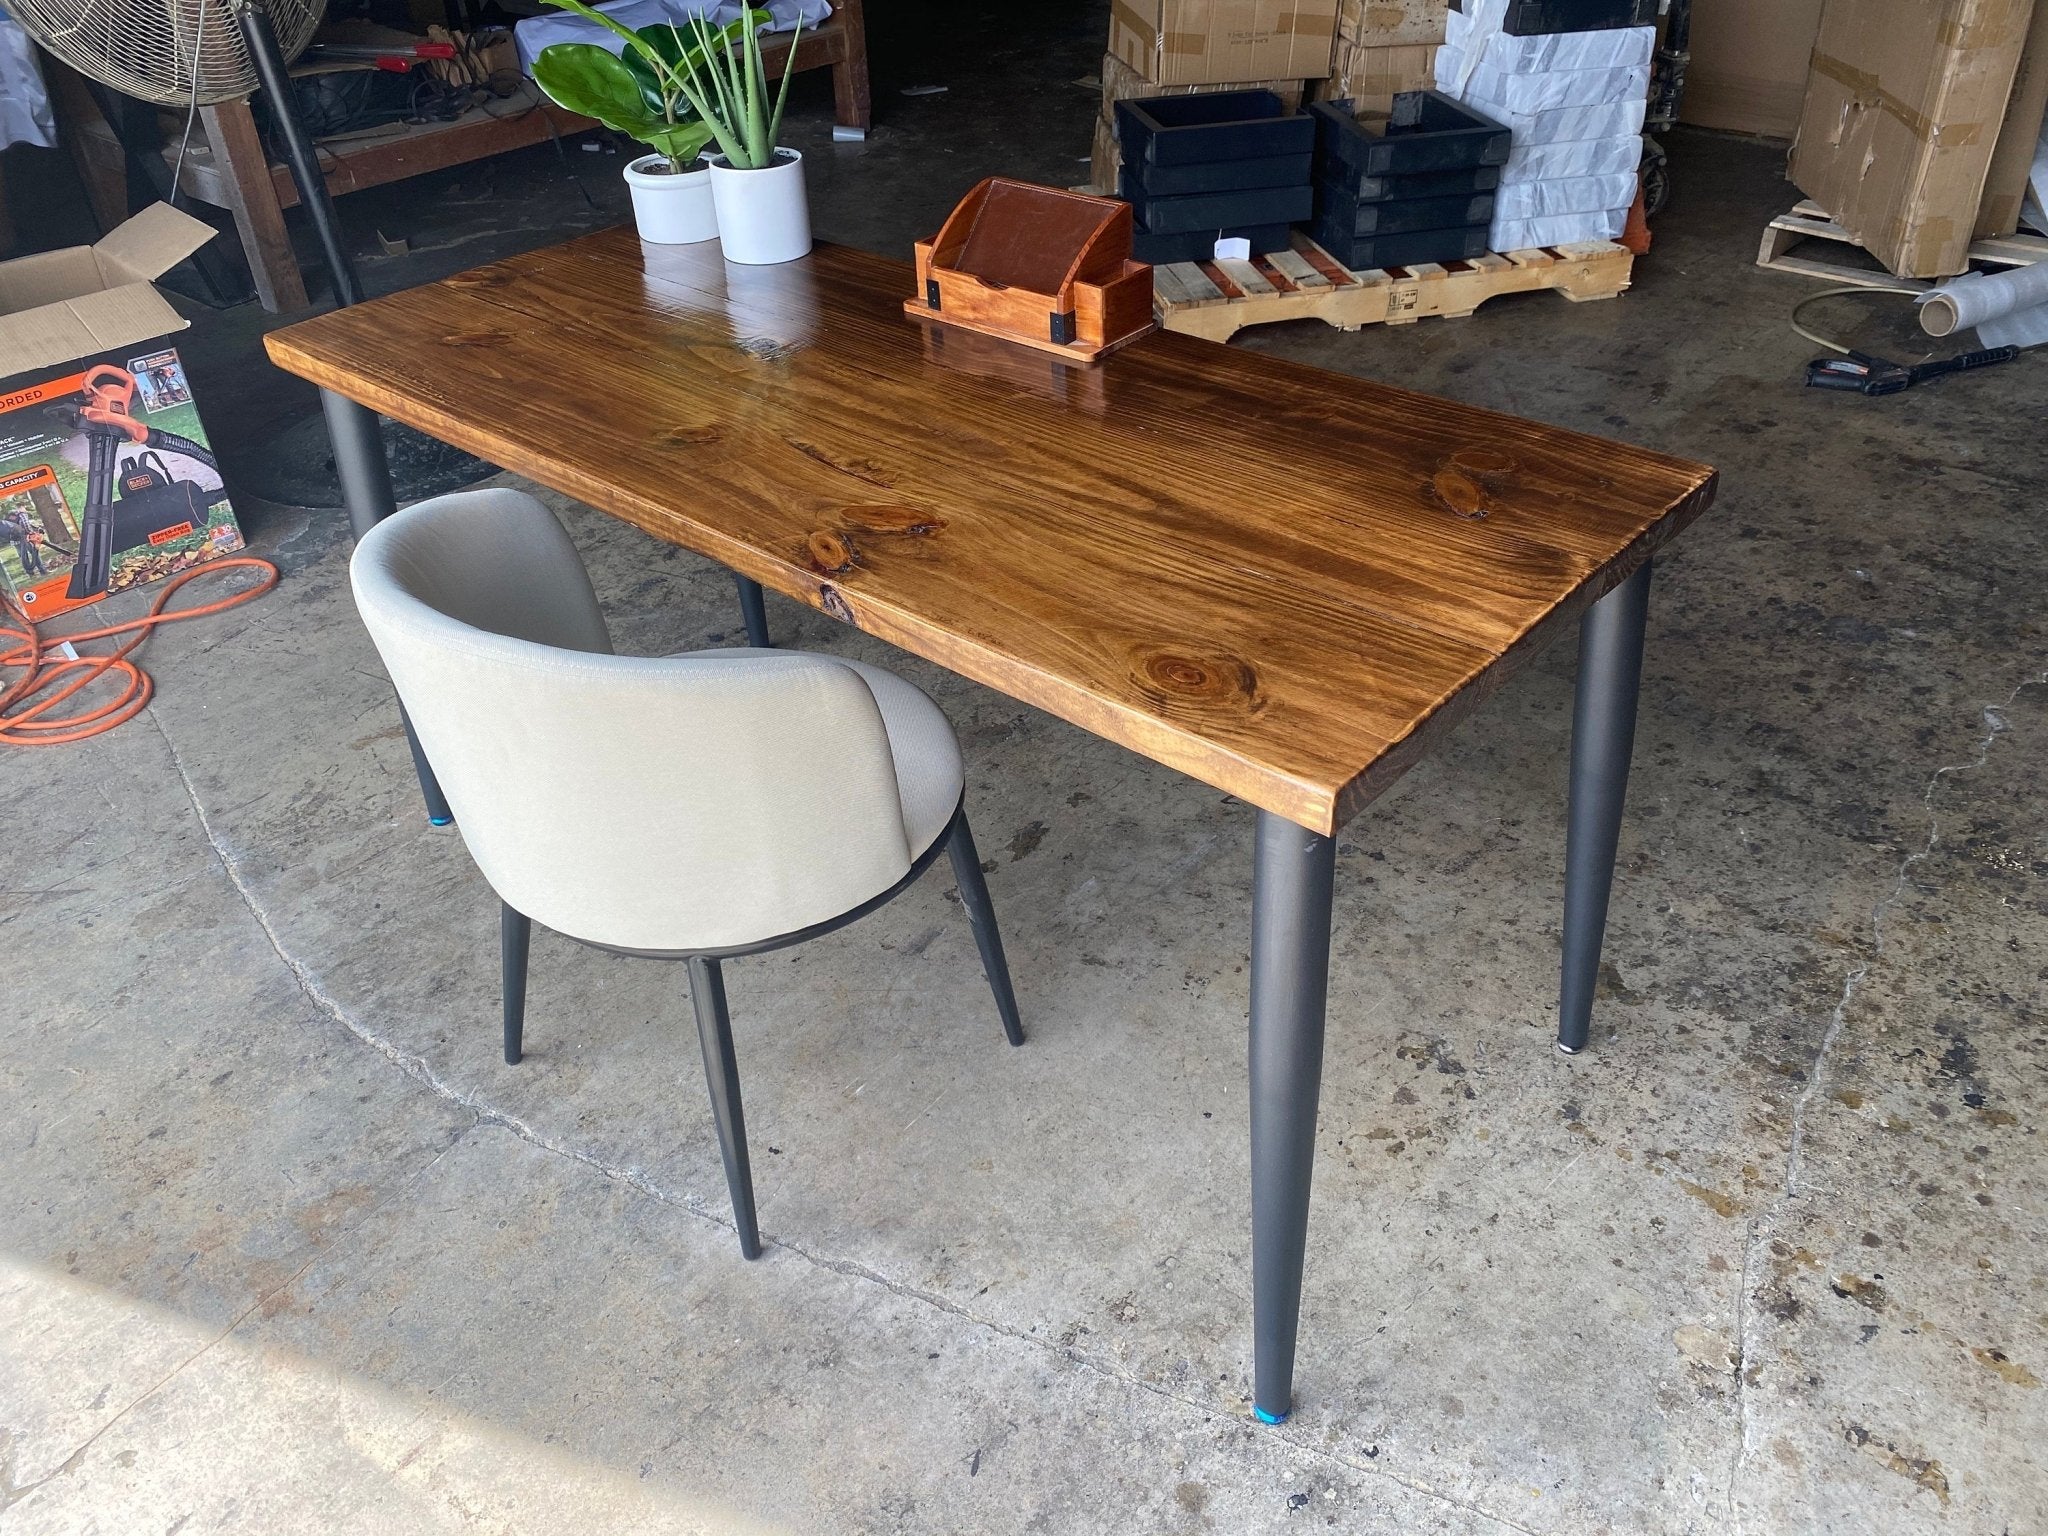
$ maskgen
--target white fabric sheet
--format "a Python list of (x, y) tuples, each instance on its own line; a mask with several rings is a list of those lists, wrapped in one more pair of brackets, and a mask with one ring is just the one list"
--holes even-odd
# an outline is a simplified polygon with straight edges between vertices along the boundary
[(1636, 194), (1639, 173), (1634, 169), (1608, 176), (1575, 177), (1505, 183), (1496, 192), (1495, 219), (1502, 222), (1576, 214), (1601, 213), (1631, 204)]
[(57, 142), (53, 112), (39, 65), (38, 49), (19, 25), (0, 7), (0, 149), (19, 142), (53, 148)]
[(1616, 239), (1624, 230), (1628, 209), (1624, 207), (1611, 210), (1523, 219), (1495, 219), (1491, 231), (1491, 249), (1502, 252), (1544, 246)]
[[(608, 29), (567, 12), (553, 11), (519, 21), (513, 29), (521, 69), (530, 75), (535, 57), (547, 45), (570, 42), (596, 43), (614, 53), (622, 52), (624, 42)], [(745, 7), (734, 0), (612, 0), (595, 8), (632, 30), (664, 22), (687, 24), (693, 16), (703, 15), (710, 26), (723, 26), (741, 15)], [(772, 18), (768, 31), (788, 31), (795, 28), (800, 14), (806, 30), (816, 26), (831, 14), (830, 0), (759, 0), (754, 9), (768, 9)]]
[(1648, 64), (1621, 68), (1559, 69), (1536, 73), (1507, 73), (1485, 64), (1472, 65), (1470, 56), (1448, 45), (1439, 50), (1434, 64), (1437, 87), (1465, 100), (1481, 99), (1521, 112), (1537, 112), (1560, 108), (1594, 106), (1646, 97), (1650, 73)]

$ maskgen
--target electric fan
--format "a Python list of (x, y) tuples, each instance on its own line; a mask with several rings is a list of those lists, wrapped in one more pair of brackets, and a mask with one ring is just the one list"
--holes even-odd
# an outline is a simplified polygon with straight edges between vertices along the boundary
[(246, 96), (259, 87), (265, 93), (303, 207), (317, 234), (338, 302), (349, 305), (360, 299), (360, 288), (343, 244), (311, 141), (298, 114), (285, 63), (305, 47), (321, 21), (325, 0), (9, 0), (9, 10), (36, 42), (88, 78), (139, 100), (188, 108)]

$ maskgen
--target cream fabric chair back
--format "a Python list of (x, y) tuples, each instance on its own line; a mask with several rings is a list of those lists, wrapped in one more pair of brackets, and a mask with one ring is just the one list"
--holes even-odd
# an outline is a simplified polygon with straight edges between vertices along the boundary
[(616, 948), (665, 952), (746, 945), (840, 916), (896, 883), (912, 863), (887, 730), (868, 685), (852, 667), (820, 655), (705, 652), (656, 660), (615, 656), (587, 574), (566, 533), (542, 504), (520, 491), (495, 489), (435, 498), (387, 518), (359, 543), (350, 568), (357, 604), (480, 871), (509, 906), (559, 933)]

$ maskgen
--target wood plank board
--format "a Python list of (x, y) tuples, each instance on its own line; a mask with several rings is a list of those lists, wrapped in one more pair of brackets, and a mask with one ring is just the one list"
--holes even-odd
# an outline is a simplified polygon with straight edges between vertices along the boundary
[[(1757, 263), (1765, 269), (1824, 279), (1850, 286), (1928, 290), (1936, 285), (1923, 279), (1901, 278), (1884, 269), (1847, 230), (1833, 220), (1826, 210), (1809, 200), (1800, 202), (1791, 212), (1771, 221), (1764, 230)], [(2028, 265), (2048, 259), (2048, 238), (2027, 234), (2017, 234), (1975, 241), (1968, 252), (1972, 265), (2007, 267)], [(1860, 264), (1848, 252), (1861, 252), (1865, 260)]]
[(1634, 256), (1623, 247), (1601, 241), (1559, 249), (1492, 253), (1452, 266), (1430, 263), (1406, 269), (1350, 271), (1305, 237), (1298, 236), (1286, 266), (1274, 254), (1260, 258), (1291, 283), (1298, 266), (1324, 279), (1319, 285), (1303, 281), (1285, 289), (1267, 281), (1264, 292), (1223, 274), (1240, 291), (1195, 305), (1162, 288), (1155, 288), (1155, 309), (1165, 329), (1222, 342), (1247, 325), (1313, 317), (1346, 331), (1372, 324), (1405, 324), (1431, 317), (1461, 318), (1501, 294), (1551, 289), (1578, 301), (1611, 298), (1628, 288)]
[(1706, 466), (1173, 334), (1155, 334), (1077, 378), (1033, 353), (963, 331), (933, 336), (901, 315), (909, 265), (833, 246), (778, 268), (728, 268), (714, 246), (651, 246), (615, 229), (318, 317), (265, 338), (279, 366), (724, 564), (877, 636), (1307, 827), (1330, 832), (1429, 750), (1494, 685), (1707, 506), (1716, 477)]

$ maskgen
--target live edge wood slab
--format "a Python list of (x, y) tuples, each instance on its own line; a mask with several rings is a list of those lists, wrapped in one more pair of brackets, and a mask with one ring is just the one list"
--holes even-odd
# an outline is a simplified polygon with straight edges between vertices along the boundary
[(806, 261), (762, 269), (726, 265), (715, 246), (654, 246), (614, 229), (273, 331), (269, 354), (284, 369), (691, 549), (901, 647), (1311, 829), (1331, 833), (1423, 755), (1497, 683), (1709, 506), (1716, 473), (1704, 465), (1162, 331), (1084, 371), (966, 331), (937, 331), (904, 318), (912, 271), (904, 263), (823, 244)]

